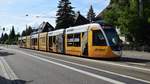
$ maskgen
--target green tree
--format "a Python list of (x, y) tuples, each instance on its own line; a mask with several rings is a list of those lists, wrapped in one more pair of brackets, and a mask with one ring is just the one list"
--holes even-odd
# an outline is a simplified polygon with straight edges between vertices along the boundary
[(19, 36), (20, 38), (20, 33), (17, 33), (15, 37), (15, 41), (17, 44), (18, 41)]
[(54, 29), (67, 28), (71, 26), (73, 26), (74, 22), (75, 11), (74, 13), (73, 8), (71, 5), (71, 2), (68, 0), (61, 0), (59, 1), (58, 10), (56, 16), (57, 16), (56, 23), (56, 28)]
[(14, 26), (12, 26), (12, 30), (11, 28), (10, 32), (7, 43), (10, 44), (15, 44), (15, 40), (16, 38)]
[[(143, 44), (145, 43), (149, 43), (150, 37), (149, 39), (150, 35), (149, 36), (150, 31), (149, 20), (148, 20), (150, 16), (150, 1), (148, 0), (113, 0), (110, 2), (109, 9), (103, 13), (105, 21), (114, 25), (118, 26), (118, 28), (120, 28), (122, 34), (126, 36), (130, 42)], [(139, 1), (143, 1), (142, 3)]]
[(9, 39), (13, 40), (15, 37), (15, 30), (13, 25), (9, 35)]
[(26, 32), (27, 31), (23, 30), (21, 36), (26, 36)]
[(6, 32), (3, 37), (3, 43), (5, 43), (8, 39), (8, 34)]
[(30, 35), (32, 32), (32, 27), (30, 25), (26, 30), (26, 35)]
[(145, 29), (144, 33), (145, 31), (144, 36), (145, 41), (146, 40), (145, 44), (149, 44), (150, 46), (150, 41), (149, 43), (150, 39), (150, 7), (149, 3), (150, 5), (150, 0), (142, 0), (143, 2), (143, 12), (142, 10), (143, 14), (142, 12), (143, 16), (142, 18), (143, 18), (142, 22), (144, 23), (144, 27), (143, 28)]
[(0, 43), (3, 44), (4, 33), (3, 35), (3, 32), (0, 39)]
[(91, 22), (95, 19), (95, 15), (92, 5), (91, 5), (87, 15), (87, 19)]
[(33, 31), (32, 27), (30, 25), (29, 27), (22, 31), (21, 36), (25, 36), (30, 35)]

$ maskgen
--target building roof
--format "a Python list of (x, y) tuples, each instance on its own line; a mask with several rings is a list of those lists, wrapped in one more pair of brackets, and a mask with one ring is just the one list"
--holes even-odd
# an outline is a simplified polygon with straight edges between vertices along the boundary
[(54, 29), (54, 27), (50, 24), (48, 22), (44, 22), (42, 23), (41, 23), (39, 27), (37, 29), (33, 29), (32, 35), (33, 34), (38, 34), (36, 33), (47, 32), (55, 30)]
[(82, 25), (90, 23), (90, 21), (84, 17), (84, 16), (79, 13), (81, 12), (77, 12), (77, 15), (76, 13), (74, 20), (75, 18), (74, 26)]

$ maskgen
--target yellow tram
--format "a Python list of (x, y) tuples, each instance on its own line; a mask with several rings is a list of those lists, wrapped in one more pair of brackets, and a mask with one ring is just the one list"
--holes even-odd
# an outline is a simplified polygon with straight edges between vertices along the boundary
[(19, 37), (18, 39), (18, 43), (20, 48), (26, 48), (26, 41), (27, 43), (26, 39), (27, 40), (26, 36), (22, 36), (24, 37)]
[(31, 49), (38, 50), (39, 50), (39, 34), (35, 34), (31, 35)]
[[(114, 46), (118, 46), (118, 44), (117, 43), (113, 45), (111, 45), (109, 41), (112, 41), (114, 39), (119, 42), (119, 38), (117, 34), (114, 29), (110, 28), (105, 29), (101, 26), (98, 24), (89, 24), (81, 26), (73, 27), (66, 29), (65, 38), (66, 36), (65, 41), (65, 45), (66, 43), (65, 48), (66, 52), (64, 53), (68, 54), (80, 56), (83, 56), (95, 58), (112, 58), (121, 56), (121, 50), (115, 51), (111, 48)], [(115, 34), (115, 36), (109, 40), (110, 36), (109, 38), (108, 36), (109, 34), (113, 34), (111, 35)], [(106, 34), (105, 30), (106, 31), (110, 31), (109, 30), (114, 32), (106, 32), (108, 33), (110, 33), (108, 34)]]
[(24, 37), (20, 37), (19, 40), (20, 47), (26, 48), (30, 48), (32, 49), (45, 51), (59, 53), (67, 54), (72, 55), (88, 57), (93, 58), (120, 58), (120, 57), (122, 53), (119, 37), (116, 31), (112, 26), (106, 25), (102, 25), (95, 23), (91, 23), (93, 24), (89, 24), (78, 26), (72, 27), (64, 29), (57, 30), (53, 31), (36, 34), (31, 35), (31, 36)]
[(50, 52), (63, 53), (64, 53), (64, 45), (65, 47), (64, 42), (64, 33), (65, 29), (59, 29), (61, 30), (57, 30), (49, 32), (48, 33), (48, 48)]
[(26, 36), (26, 48), (29, 48), (27, 49), (31, 48), (31, 40), (30, 36)]
[(42, 33), (39, 33), (39, 43), (38, 45), (39, 47), (38, 46), (39, 50), (43, 51), (47, 51), (47, 37), (48, 33), (46, 32)]

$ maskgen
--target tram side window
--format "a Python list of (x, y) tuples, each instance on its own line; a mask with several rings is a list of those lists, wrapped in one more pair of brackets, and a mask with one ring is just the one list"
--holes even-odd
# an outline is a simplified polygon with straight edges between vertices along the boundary
[(26, 41), (24, 39), (23, 42), (22, 42), (24, 46), (26, 43)]
[(50, 35), (49, 40), (49, 47), (52, 47), (52, 37)]
[(38, 42), (37, 38), (34, 38), (33, 41), (34, 41), (34, 45), (37, 45), (38, 44), (37, 40)]
[(100, 30), (94, 30), (93, 33), (92, 37), (93, 39), (93, 46), (105, 46), (106, 45), (106, 41), (104, 37), (104, 36)]
[(68, 34), (67, 37), (67, 46), (73, 46), (73, 34)]
[(81, 43), (80, 37), (80, 33), (76, 33), (78, 34), (74, 34), (74, 46), (76, 47), (80, 47)]
[(53, 36), (53, 43), (56, 44), (56, 36)]
[(31, 39), (32, 43), (32, 45), (35, 45), (34, 39)]

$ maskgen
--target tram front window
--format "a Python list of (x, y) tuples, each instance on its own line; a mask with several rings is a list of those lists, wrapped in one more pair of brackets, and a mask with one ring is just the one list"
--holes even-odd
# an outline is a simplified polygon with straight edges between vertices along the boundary
[(93, 42), (93, 46), (106, 46), (107, 44), (106, 45), (106, 41), (104, 37), (104, 36), (100, 30), (93, 30), (93, 36), (92, 34)]
[(120, 50), (119, 51), (121, 50), (120, 40), (118, 35), (115, 29), (113, 28), (109, 29), (104, 29), (104, 31), (108, 39), (110, 45), (112, 49), (112, 50), (116, 51)]
[(115, 46), (119, 44), (119, 37), (115, 29), (113, 28), (109, 29), (104, 29), (104, 31), (106, 35), (109, 42), (110, 46)]

